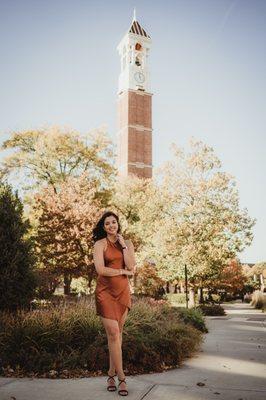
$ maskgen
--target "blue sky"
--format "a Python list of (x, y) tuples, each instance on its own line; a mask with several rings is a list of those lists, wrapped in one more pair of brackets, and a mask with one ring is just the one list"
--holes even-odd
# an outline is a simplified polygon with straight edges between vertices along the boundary
[(266, 259), (266, 187), (265, 183), (266, 115), (266, 51), (266, 0), (185, 0), (143, 1), (35, 0), (0, 0), (0, 89), (0, 132), (2, 140), (12, 131), (57, 124), (71, 127), (84, 132), (105, 124), (111, 137), (116, 140), (116, 106), (118, 79), (120, 64), (116, 46), (130, 25), (134, 7), (136, 7), (137, 19), (152, 38), (153, 42), (150, 58), (151, 84), (153, 94), (153, 163), (155, 168), (171, 157), (169, 145), (173, 142), (185, 147), (192, 136), (212, 146), (222, 162), (224, 170), (235, 176), (239, 190), (242, 207), (247, 207), (251, 216), (257, 219), (253, 244), (240, 255), (242, 262), (258, 262)]

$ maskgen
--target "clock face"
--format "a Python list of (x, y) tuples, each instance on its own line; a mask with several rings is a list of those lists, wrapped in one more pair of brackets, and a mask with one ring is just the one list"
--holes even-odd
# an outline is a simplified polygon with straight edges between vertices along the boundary
[(139, 72), (136, 72), (134, 75), (135, 80), (139, 83), (143, 83), (145, 81), (145, 77), (143, 73)]

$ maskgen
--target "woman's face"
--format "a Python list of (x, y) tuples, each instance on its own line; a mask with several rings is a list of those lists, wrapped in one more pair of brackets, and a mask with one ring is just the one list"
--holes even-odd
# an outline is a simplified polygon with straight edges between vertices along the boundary
[(108, 216), (110, 217), (106, 217), (104, 221), (104, 228), (107, 233), (113, 235), (117, 233), (118, 229), (118, 223), (115, 217), (113, 216)]

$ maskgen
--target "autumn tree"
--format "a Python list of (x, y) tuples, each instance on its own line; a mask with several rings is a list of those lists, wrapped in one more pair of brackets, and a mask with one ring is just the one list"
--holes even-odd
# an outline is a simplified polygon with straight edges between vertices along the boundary
[(100, 211), (99, 202), (96, 198), (96, 189), (85, 174), (78, 178), (69, 178), (61, 184), (60, 188), (55, 192), (52, 185), (49, 186), (35, 196), (36, 200), (34, 207), (34, 212), (38, 219), (38, 224), (36, 238), (36, 248), (41, 268), (53, 274), (58, 277), (63, 276), (64, 280), (64, 290), (65, 294), (69, 294), (72, 277), (87, 277), (90, 287), (94, 274), (94, 270), (92, 258), (92, 229), (99, 216)]
[[(241, 209), (239, 205), (239, 197), (233, 177), (221, 170), (221, 162), (214, 153), (212, 148), (194, 139), (191, 143), (191, 150), (187, 153), (173, 144), (174, 160), (168, 162), (160, 169), (159, 174), (161, 185), (161, 190), (167, 200), (168, 208), (162, 219), (158, 224), (158, 230), (153, 241), (160, 242), (160, 256), (157, 252), (159, 263), (162, 258), (169, 258), (180, 277), (184, 278), (184, 267), (186, 263), (189, 273), (189, 282), (195, 288), (203, 288), (205, 280), (214, 279), (227, 263), (252, 242), (252, 228), (255, 221), (249, 217), (246, 209)], [(190, 297), (194, 296), (193, 290)]]
[(223, 291), (232, 295), (239, 293), (243, 290), (248, 280), (244, 272), (241, 264), (238, 259), (232, 259), (228, 264), (223, 267), (215, 279), (207, 280), (205, 282), (205, 286), (209, 289), (210, 293), (212, 292)]
[(145, 260), (140, 266), (137, 270), (136, 274), (137, 278), (137, 283), (135, 286), (135, 293), (148, 295), (154, 297), (160, 297), (159, 294), (160, 289), (162, 288), (165, 282), (164, 280), (160, 278), (156, 269), (156, 265), (148, 261), (150, 260)]

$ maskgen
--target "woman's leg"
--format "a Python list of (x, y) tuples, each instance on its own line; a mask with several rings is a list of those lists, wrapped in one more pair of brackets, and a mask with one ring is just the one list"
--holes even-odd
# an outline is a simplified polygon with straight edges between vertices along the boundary
[[(118, 322), (120, 333), (120, 340), (121, 350), (122, 348), (122, 337), (123, 329), (128, 313), (128, 308), (126, 308), (126, 310), (122, 316), (121, 320)], [(109, 352), (109, 369), (108, 374), (113, 376), (115, 373), (115, 371), (116, 373), (114, 364), (110, 350)]]
[(128, 313), (128, 309), (127, 307), (119, 323), (120, 334), (120, 338), (121, 346), (122, 348), (122, 337), (123, 329)]
[[(113, 364), (114, 368), (117, 372), (118, 376), (120, 376), (120, 377), (124, 375), (122, 363), (122, 353), (120, 339), (120, 331), (118, 322), (116, 320), (112, 320), (107, 318), (101, 317), (104, 326), (106, 331), (108, 342), (109, 353), (112, 359)], [(112, 372), (114, 371), (109, 371)]]
[[(125, 323), (127, 316), (128, 312), (128, 308), (126, 308), (126, 310), (121, 319), (119, 323), (120, 334), (120, 338), (121, 348), (122, 350), (122, 339), (123, 327)], [(122, 382), (119, 386), (119, 390), (127, 390), (127, 386), (126, 386), (125, 382)], [(118, 373), (118, 377), (121, 379), (123, 379), (125, 377), (124, 372), (122, 378)]]

